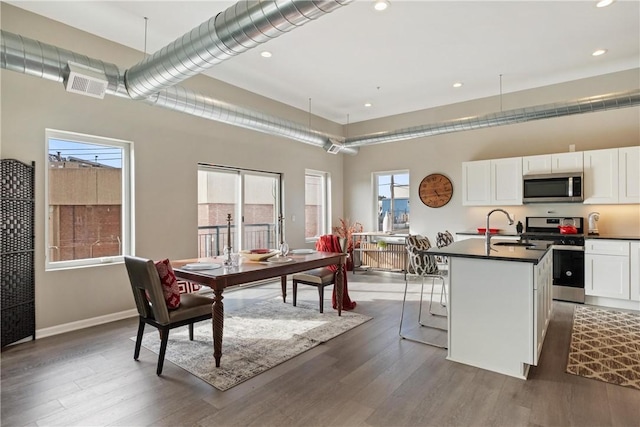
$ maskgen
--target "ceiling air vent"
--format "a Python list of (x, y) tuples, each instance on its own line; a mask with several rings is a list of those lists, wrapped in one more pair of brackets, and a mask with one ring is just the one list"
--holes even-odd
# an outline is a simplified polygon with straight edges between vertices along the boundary
[(104, 98), (108, 84), (107, 76), (100, 70), (91, 68), (72, 62), (68, 62), (67, 67), (68, 74), (64, 80), (64, 84), (66, 91), (102, 99)]
[(331, 154), (337, 154), (343, 149), (343, 145), (339, 142), (334, 139), (330, 138), (329, 139), (329, 143), (325, 148), (326, 151)]

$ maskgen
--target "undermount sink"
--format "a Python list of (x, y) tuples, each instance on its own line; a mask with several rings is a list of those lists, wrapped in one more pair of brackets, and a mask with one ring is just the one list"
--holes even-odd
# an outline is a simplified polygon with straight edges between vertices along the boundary
[(497, 242), (492, 245), (497, 246), (508, 246), (527, 247), (532, 247), (536, 246), (535, 244), (531, 243), (512, 241), (503, 241), (501, 242)]

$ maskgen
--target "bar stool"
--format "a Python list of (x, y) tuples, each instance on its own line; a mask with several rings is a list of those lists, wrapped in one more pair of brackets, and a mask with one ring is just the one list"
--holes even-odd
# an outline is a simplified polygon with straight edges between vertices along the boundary
[[(421, 281), (421, 287), (419, 305), (418, 324), (423, 327), (445, 331), (448, 329), (435, 326), (428, 325), (422, 322), (422, 309), (425, 279), (431, 279), (431, 295), (429, 307), (429, 313), (432, 315), (446, 317), (446, 315), (437, 314), (432, 312), (431, 307), (431, 302), (436, 281), (440, 282), (446, 300), (446, 296), (444, 272), (438, 269), (438, 264), (434, 255), (427, 254), (426, 252), (431, 246), (429, 238), (420, 236), (409, 236), (407, 239), (407, 251), (409, 262), (409, 272), (405, 280), (405, 287), (400, 324), (399, 335), (401, 338), (445, 349), (448, 347), (436, 343), (408, 337), (402, 334), (402, 328), (409, 283), (409, 279), (416, 276), (420, 277)], [(442, 306), (447, 307), (445, 302)]]

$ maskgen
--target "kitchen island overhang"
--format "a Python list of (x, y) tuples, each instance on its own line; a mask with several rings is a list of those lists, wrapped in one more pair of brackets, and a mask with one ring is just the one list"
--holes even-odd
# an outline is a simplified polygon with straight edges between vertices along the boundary
[(469, 239), (453, 243), (445, 248), (429, 249), (430, 253), (449, 257), (448, 360), (466, 364), (519, 378), (526, 379), (531, 365), (537, 365), (551, 314), (552, 308), (552, 242), (537, 242), (532, 246), (512, 246), (514, 242), (502, 246), (500, 240), (492, 241), (491, 250), (487, 255), (484, 239)]

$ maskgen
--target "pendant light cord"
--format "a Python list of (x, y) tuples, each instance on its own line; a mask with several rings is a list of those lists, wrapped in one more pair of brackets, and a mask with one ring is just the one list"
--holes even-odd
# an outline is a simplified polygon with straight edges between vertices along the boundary
[(144, 35), (144, 55), (146, 58), (147, 54), (147, 35), (148, 21), (148, 17), (144, 17), (145, 22)]

